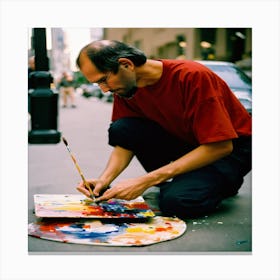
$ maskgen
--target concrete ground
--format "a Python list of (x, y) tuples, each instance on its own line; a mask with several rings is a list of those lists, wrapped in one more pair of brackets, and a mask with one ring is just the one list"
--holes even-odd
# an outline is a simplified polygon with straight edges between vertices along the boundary
[[(30, 254), (150, 254), (183, 254), (204, 253), (210, 254), (225, 253), (250, 254), (252, 250), (252, 213), (251, 172), (245, 178), (244, 183), (238, 195), (223, 201), (215, 213), (198, 219), (192, 219), (186, 220), (187, 226), (186, 232), (179, 238), (169, 241), (142, 247), (113, 247), (70, 244), (44, 240), (28, 236), (28, 249)], [(71, 149), (84, 173), (87, 178), (96, 177), (103, 171), (109, 155), (112, 148), (107, 143), (107, 130), (110, 120), (112, 104), (101, 101), (95, 98), (88, 99), (77, 95), (77, 108), (59, 108), (59, 129), (67, 140)], [(47, 145), (28, 145), (28, 222), (35, 222), (33, 194), (64, 194), (77, 193), (75, 188), (80, 178), (63, 143)], [(138, 176), (145, 172), (135, 159), (118, 179)], [(156, 188), (152, 188), (143, 196), (153, 209), (156, 203)]]

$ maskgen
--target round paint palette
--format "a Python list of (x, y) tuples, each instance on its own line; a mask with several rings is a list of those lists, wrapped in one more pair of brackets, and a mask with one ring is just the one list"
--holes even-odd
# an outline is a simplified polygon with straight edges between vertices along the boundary
[(121, 223), (109, 223), (98, 220), (86, 219), (74, 221), (39, 221), (34, 223), (30, 223), (28, 229), (28, 235), (44, 239), (61, 242), (93, 245), (118, 246), (141, 246), (148, 245), (174, 239), (182, 235), (186, 231), (187, 227), (185, 222), (177, 218), (155, 216), (157, 217), (151, 218), (144, 223), (137, 222)]

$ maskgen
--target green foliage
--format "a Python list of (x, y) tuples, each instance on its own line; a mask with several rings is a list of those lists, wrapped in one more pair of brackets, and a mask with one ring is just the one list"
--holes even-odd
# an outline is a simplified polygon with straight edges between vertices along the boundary
[(76, 87), (78, 87), (83, 84), (87, 84), (89, 83), (88, 81), (80, 71), (76, 71), (78, 72), (74, 72), (74, 78), (76, 85)]

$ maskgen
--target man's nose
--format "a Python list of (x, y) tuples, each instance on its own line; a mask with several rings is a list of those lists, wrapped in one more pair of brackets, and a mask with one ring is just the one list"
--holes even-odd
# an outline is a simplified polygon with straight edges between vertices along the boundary
[(108, 86), (109, 85), (104, 84), (100, 84), (99, 86), (103, 93), (105, 93), (111, 90), (110, 89)]

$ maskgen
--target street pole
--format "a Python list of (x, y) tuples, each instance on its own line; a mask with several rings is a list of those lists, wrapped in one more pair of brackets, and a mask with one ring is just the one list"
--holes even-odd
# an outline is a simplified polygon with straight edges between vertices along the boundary
[(31, 144), (55, 144), (60, 142), (61, 134), (57, 129), (58, 127), (57, 123), (58, 115), (58, 91), (52, 90), (50, 86), (53, 81), (53, 77), (49, 71), (49, 60), (47, 55), (46, 40), (46, 28), (33, 28), (32, 45), (35, 55), (35, 71), (31, 72), (28, 78), (32, 87), (28, 92), (28, 96), (30, 100), (31, 129), (28, 135), (28, 142)]

